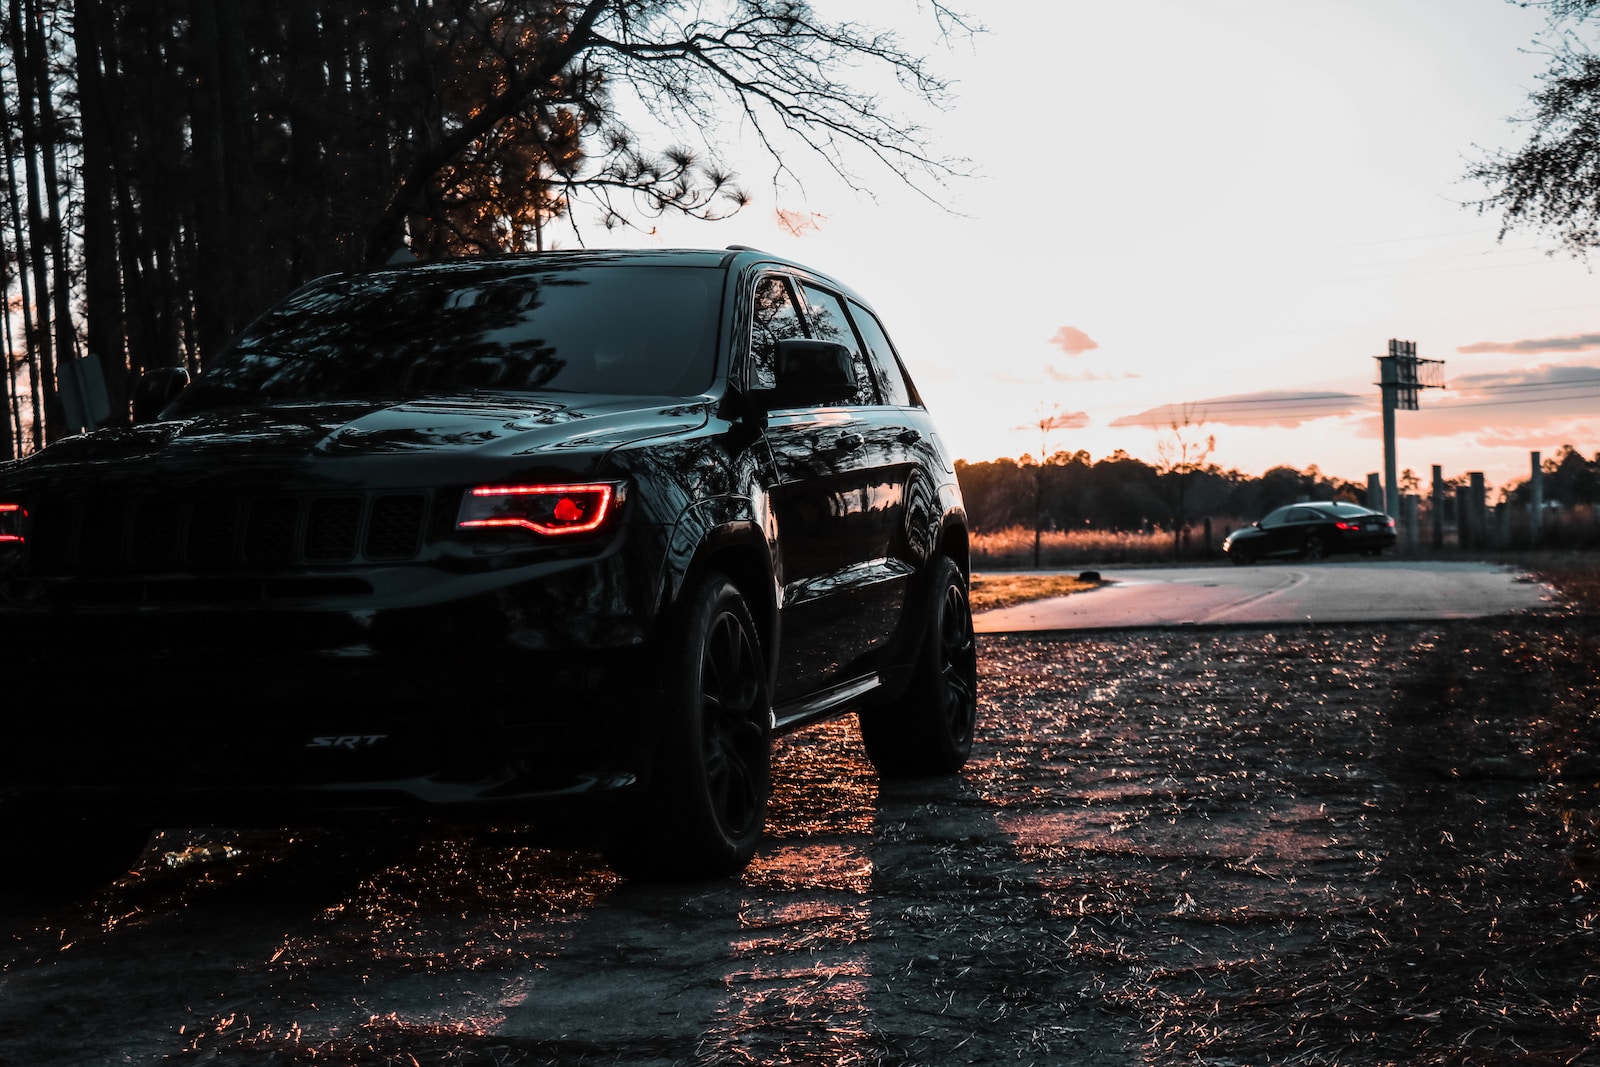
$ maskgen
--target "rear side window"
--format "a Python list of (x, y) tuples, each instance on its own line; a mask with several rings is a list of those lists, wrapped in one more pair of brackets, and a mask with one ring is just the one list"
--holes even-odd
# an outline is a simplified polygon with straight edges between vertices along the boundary
[(905, 375), (894, 349), (878, 319), (859, 304), (851, 302), (850, 309), (867, 350), (871, 374), (884, 404), (892, 406), (914, 406), (920, 402)]
[(871, 375), (862, 348), (839, 297), (831, 293), (802, 282), (801, 287), (810, 310), (813, 336), (819, 339), (840, 343), (850, 350), (855, 370), (856, 391), (849, 403), (856, 405), (873, 405), (878, 402)]

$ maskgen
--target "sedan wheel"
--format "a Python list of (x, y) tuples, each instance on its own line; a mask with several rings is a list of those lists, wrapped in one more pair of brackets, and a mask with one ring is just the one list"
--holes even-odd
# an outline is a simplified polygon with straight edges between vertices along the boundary
[(612, 866), (627, 877), (650, 880), (718, 877), (737, 873), (748, 864), (761, 838), (770, 790), (770, 710), (764, 664), (755, 628), (743, 597), (726, 577), (712, 574), (686, 600), (682, 626), (669, 651), (659, 739), (650, 783), (642, 798), (615, 833), (605, 853)]

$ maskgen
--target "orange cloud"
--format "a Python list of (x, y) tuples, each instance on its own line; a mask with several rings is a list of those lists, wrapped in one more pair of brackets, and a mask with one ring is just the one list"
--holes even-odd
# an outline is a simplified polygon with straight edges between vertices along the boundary
[(1049, 341), (1068, 356), (1078, 356), (1085, 352), (1099, 347), (1098, 343), (1088, 336), (1084, 331), (1072, 326), (1061, 326)]
[(1522, 340), (1506, 342), (1480, 342), (1457, 347), (1457, 353), (1470, 355), (1494, 353), (1517, 354), (1531, 354), (1555, 352), (1569, 352), (1600, 348), (1600, 333), (1591, 333), (1566, 337)]
[(1342, 392), (1309, 392), (1264, 391), (1256, 393), (1238, 394), (1178, 404), (1163, 405), (1134, 414), (1119, 417), (1110, 423), (1111, 427), (1143, 427), (1162, 430), (1177, 422), (1247, 426), (1275, 426), (1292, 428), (1314, 420), (1346, 416), (1371, 407), (1375, 399)]

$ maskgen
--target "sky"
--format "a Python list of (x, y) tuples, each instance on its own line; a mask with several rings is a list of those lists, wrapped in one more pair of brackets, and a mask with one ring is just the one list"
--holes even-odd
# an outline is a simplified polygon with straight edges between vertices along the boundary
[(880, 312), (952, 451), (969, 461), (1083, 449), (1097, 460), (1119, 449), (1154, 463), (1177, 418), (1187, 441), (1216, 440), (1209, 462), (1253, 475), (1282, 464), (1360, 482), (1384, 468), (1377, 363), (1391, 338), (1414, 341), (1446, 386), (1421, 392), (1419, 410), (1398, 412), (1398, 462), (1427, 480), (1433, 464), (1448, 478), (1481, 470), (1494, 486), (1527, 477), (1532, 450), (1549, 457), (1569, 443), (1589, 457), (1600, 451), (1600, 283), (1591, 266), (1556, 253), (1550, 236), (1518, 231), (1498, 240), (1500, 218), (1471, 207), (1485, 192), (1464, 177), (1473, 162), (1526, 139), (1516, 122), (1546, 65), (1539, 42), (1546, 16), (1502, 0), (1145, 0), (1136, 4), (1073, 0), (970, 4), (985, 31), (969, 39), (940, 40), (926, 4), (911, 0), (839, 4), (849, 17), (893, 30), (954, 86), (948, 107), (935, 111), (885, 85), (885, 102), (925, 129), (935, 155), (965, 160), (966, 174), (925, 195), (857, 159), (850, 166), (871, 192), (854, 191), (819, 160), (788, 154), (799, 180), (774, 189), (772, 163), (736, 125), (723, 128), (724, 155), (753, 202), (721, 223), (660, 219), (652, 232), (584, 233), (588, 245), (754, 246), (793, 257), (859, 289)]

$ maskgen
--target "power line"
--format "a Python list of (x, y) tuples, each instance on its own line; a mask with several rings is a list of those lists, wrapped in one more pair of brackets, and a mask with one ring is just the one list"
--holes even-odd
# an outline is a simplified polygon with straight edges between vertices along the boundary
[(1571, 395), (1560, 395), (1513, 400), (1503, 400), (1479, 402), (1455, 403), (1433, 410), (1450, 411), (1490, 407), (1498, 407), (1531, 404), (1543, 404), (1556, 403), (1568, 400), (1600, 399), (1600, 392)]
[(1590, 377), (1588, 378), (1577, 378), (1560, 382), (1545, 382), (1511, 383), (1496, 385), (1487, 385), (1470, 387), (1474, 393), (1493, 393), (1532, 389), (1560, 389), (1600, 385), (1600, 377)]

